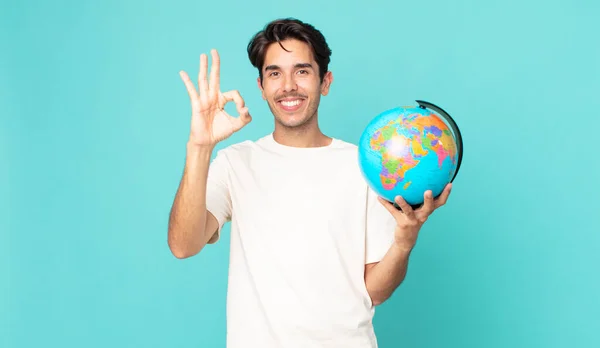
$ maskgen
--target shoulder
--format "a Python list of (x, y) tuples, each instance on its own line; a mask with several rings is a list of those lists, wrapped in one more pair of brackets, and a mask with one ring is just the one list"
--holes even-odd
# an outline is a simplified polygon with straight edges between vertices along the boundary
[(335, 146), (337, 149), (350, 153), (354, 152), (355, 154), (358, 150), (358, 146), (355, 144), (345, 140), (338, 138), (334, 138)]
[(341, 139), (335, 138), (334, 141), (334, 146), (332, 146), (331, 152), (336, 157), (343, 161), (347, 161), (350, 163), (357, 163), (357, 158), (359, 149), (357, 145), (347, 141)]

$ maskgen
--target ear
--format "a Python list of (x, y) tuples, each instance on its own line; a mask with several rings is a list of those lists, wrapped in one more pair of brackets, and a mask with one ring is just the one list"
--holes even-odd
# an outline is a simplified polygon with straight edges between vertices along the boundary
[(330, 87), (333, 81), (333, 75), (331, 71), (327, 71), (325, 75), (321, 84), (321, 94), (324, 96), (326, 96), (329, 92)]
[(265, 101), (266, 99), (265, 95), (264, 90), (261, 83), (261, 79), (259, 76), (257, 79), (257, 84), (260, 90), (261, 90), (262, 97)]

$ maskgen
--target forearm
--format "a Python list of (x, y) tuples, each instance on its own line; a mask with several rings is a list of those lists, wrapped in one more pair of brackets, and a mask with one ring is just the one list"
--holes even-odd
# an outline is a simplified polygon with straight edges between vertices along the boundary
[(365, 275), (365, 279), (366, 287), (374, 305), (379, 305), (389, 298), (395, 290), (402, 282), (406, 276), (411, 249), (394, 243), (390, 248), (381, 261), (367, 271)]
[(184, 172), (174, 200), (170, 214), (168, 232), (168, 243), (171, 250), (174, 255), (181, 258), (192, 256), (200, 251), (207, 243), (210, 238), (210, 232), (206, 230), (207, 215), (206, 204), (206, 193), (208, 169), (210, 164), (210, 159), (212, 152), (212, 148), (202, 148), (189, 145), (188, 144)]

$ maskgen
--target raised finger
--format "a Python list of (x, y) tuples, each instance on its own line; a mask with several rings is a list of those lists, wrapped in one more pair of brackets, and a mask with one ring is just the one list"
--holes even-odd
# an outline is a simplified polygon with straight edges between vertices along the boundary
[(447, 202), (449, 196), (452, 188), (452, 184), (450, 182), (444, 189), (442, 193), (439, 197), (436, 198), (435, 203), (434, 205), (436, 209), (443, 205)]
[(428, 216), (434, 211), (435, 207), (435, 205), (432, 192), (431, 190), (427, 190), (424, 194), (424, 202), (422, 206), (418, 209), (420, 213), (426, 216)]
[(190, 99), (193, 100), (197, 98), (197, 92), (195, 88), (193, 83), (188, 75), (185, 71), (180, 71), (180, 76), (184, 83), (188, 92)]
[(400, 196), (399, 195), (395, 197), (395, 203), (399, 206), (403, 213), (409, 217), (413, 217), (414, 215), (414, 211), (410, 205)]
[(377, 197), (378, 200), (390, 214), (396, 218), (400, 215), (397, 214), (401, 214), (391, 201), (390, 202), (379, 196), (380, 197)]
[(210, 77), (210, 82), (209, 87), (211, 92), (214, 95), (218, 93), (220, 88), (220, 58), (218, 53), (215, 49), (211, 50), (212, 62)]
[(201, 96), (204, 95), (206, 96), (208, 93), (207, 71), (208, 67), (208, 60), (207, 55), (203, 53), (203, 54), (200, 55), (200, 62), (199, 73), (198, 78), (199, 92)]

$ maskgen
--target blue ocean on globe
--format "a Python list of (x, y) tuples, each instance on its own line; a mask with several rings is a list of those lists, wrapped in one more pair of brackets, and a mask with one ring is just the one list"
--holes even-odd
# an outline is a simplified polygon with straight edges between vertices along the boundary
[(402, 196), (410, 205), (419, 205), (424, 201), (424, 192), (431, 189), (434, 197), (439, 195), (454, 176), (456, 171), (459, 157), (456, 139), (450, 128), (439, 115), (427, 109), (417, 106), (415, 107), (398, 107), (383, 112), (375, 117), (365, 128), (359, 140), (358, 162), (363, 175), (369, 186), (381, 197), (392, 202), (397, 195)]

